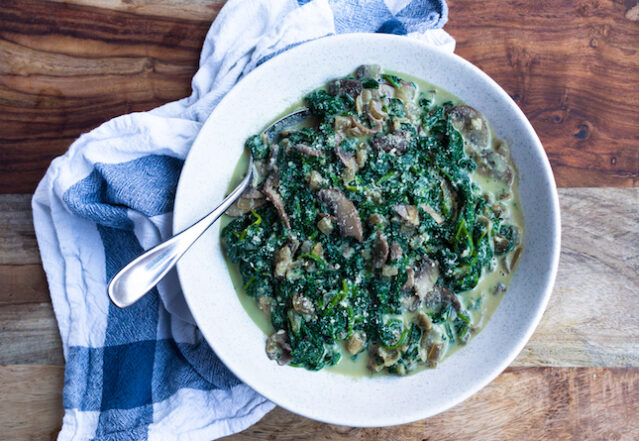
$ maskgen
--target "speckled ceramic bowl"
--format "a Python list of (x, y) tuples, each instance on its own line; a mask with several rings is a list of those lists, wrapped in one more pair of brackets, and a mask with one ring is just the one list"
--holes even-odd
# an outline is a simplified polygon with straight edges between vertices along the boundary
[(179, 262), (178, 270), (185, 297), (204, 336), (223, 362), (242, 380), (264, 396), (290, 411), (321, 421), (350, 426), (383, 426), (407, 423), (442, 412), (472, 395), (491, 381), (517, 356), (535, 329), (547, 304), (554, 282), (559, 255), (560, 229), (558, 200), (551, 168), (538, 137), (522, 112), (502, 89), (484, 73), (465, 60), (404, 37), (374, 34), (353, 34), (326, 38), (302, 45), (270, 60), (242, 79), (221, 102), (204, 125), (190, 152), (180, 179), (175, 207), (174, 230), (179, 231), (200, 218), (222, 200), (247, 137), (257, 132), (306, 93), (333, 78), (349, 74), (359, 65), (373, 63), (426, 80), (454, 94), (483, 113), (497, 134), (511, 146), (513, 159), (519, 170), (520, 194), (525, 222), (524, 252), (508, 291), (489, 323), (470, 343), (446, 359), (439, 367), (404, 377), (391, 376), (356, 378), (325, 371), (313, 372), (287, 366), (281, 367), (267, 358), (264, 350), (265, 336), (248, 316), (235, 293), (220, 247), (219, 224), (212, 227)]

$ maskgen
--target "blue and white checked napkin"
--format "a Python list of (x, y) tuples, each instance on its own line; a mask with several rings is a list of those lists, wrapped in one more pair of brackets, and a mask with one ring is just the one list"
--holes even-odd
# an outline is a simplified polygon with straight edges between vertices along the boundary
[(448, 17), (445, 0), (230, 0), (220, 12), (204, 42), (199, 69), (192, 81), (192, 96), (147, 112), (121, 116), (80, 137), (65, 155), (54, 160), (37, 189), (32, 202), (36, 233), (62, 338), (66, 365), (63, 399), (65, 414), (59, 440), (209, 440), (241, 431), (257, 421), (275, 406), (245, 385), (226, 369), (203, 339), (184, 302), (175, 275), (171, 275), (136, 305), (122, 311), (109, 303), (105, 285), (117, 271), (136, 256), (171, 235), (171, 216), (176, 186), (183, 161), (204, 120), (238, 79), (271, 57), (297, 44), (337, 33), (358, 32), (382, 32), (406, 35), (453, 51), (455, 41), (441, 29)]

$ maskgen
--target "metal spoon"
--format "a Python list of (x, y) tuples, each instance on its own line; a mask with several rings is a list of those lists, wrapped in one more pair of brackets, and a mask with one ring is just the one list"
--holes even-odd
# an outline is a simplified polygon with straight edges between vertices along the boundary
[[(132, 305), (141, 298), (158, 283), (174, 266), (183, 255), (192, 245), (243, 193), (253, 182), (255, 175), (252, 158), (251, 157), (247, 174), (241, 182), (215, 209), (191, 226), (136, 258), (116, 274), (110, 282), (107, 290), (110, 298), (115, 305), (122, 308)], [(270, 142), (274, 142), (282, 129), (304, 121), (310, 116), (310, 110), (302, 109), (281, 118), (269, 126), (264, 132)]]

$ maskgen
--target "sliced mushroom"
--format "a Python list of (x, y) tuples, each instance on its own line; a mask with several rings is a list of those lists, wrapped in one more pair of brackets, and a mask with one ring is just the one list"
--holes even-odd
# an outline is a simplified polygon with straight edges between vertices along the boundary
[(290, 362), (292, 358), (291, 355), (291, 348), (288, 336), (285, 330), (279, 330), (266, 339), (266, 352), (269, 359), (276, 360), (279, 365), (284, 365)]
[(379, 90), (378, 92), (380, 97), (391, 98), (395, 97), (395, 94), (396, 90), (392, 85), (385, 83), (380, 83)]
[(387, 152), (393, 151), (399, 153), (403, 153), (406, 149), (408, 145), (408, 141), (410, 137), (410, 132), (400, 130), (389, 134), (375, 137), (371, 139), (371, 144), (375, 149)]
[(372, 213), (367, 219), (367, 223), (371, 225), (382, 225), (386, 223), (386, 221), (383, 215), (376, 213)]
[(416, 206), (410, 205), (403, 205), (394, 205), (393, 210), (405, 221), (409, 224), (413, 226), (418, 226), (420, 222), (419, 213)]
[(323, 156), (323, 151), (316, 149), (305, 144), (300, 143), (295, 145), (292, 148), (307, 156), (314, 157), (319, 157)]
[(315, 170), (314, 170), (308, 175), (307, 176), (307, 180), (309, 184), (309, 188), (314, 191), (320, 188), (323, 183), (324, 183), (324, 178), (322, 177), (320, 173)]
[(254, 188), (249, 188), (242, 194), (241, 198), (256, 199), (264, 199), (264, 194), (258, 190)]
[(358, 167), (361, 168), (365, 166), (368, 157), (368, 153), (366, 148), (359, 148), (356, 153), (356, 162)]
[(392, 350), (386, 349), (380, 346), (377, 350), (377, 354), (381, 357), (384, 362), (384, 366), (389, 367), (396, 363), (399, 359), (401, 354), (398, 350)]
[(299, 333), (301, 327), (302, 321), (302, 315), (297, 312), (293, 309), (289, 309), (287, 313), (290, 325), (290, 328), (293, 333)]
[(421, 311), (420, 310), (415, 317), (417, 325), (423, 330), (427, 332), (431, 330), (433, 326), (433, 324), (431, 319), (428, 315)]
[(381, 66), (373, 63), (372, 65), (362, 65), (357, 68), (355, 72), (355, 76), (357, 79), (370, 78), (378, 80), (380, 76)]
[(400, 302), (402, 306), (405, 311), (413, 312), (417, 310), (421, 306), (421, 301), (418, 296), (414, 294), (410, 294), (405, 296), (401, 298)]
[(453, 292), (446, 288), (441, 286), (437, 286), (433, 293), (437, 293), (433, 297), (438, 297), (441, 304), (447, 304), (452, 305), (457, 312), (461, 311), (462, 307), (461, 303), (459, 299)]
[(449, 118), (453, 126), (462, 136), (468, 145), (477, 151), (484, 149), (488, 147), (489, 137), (488, 127), (481, 113), (469, 106), (465, 105), (459, 105), (452, 108), (449, 112)]
[(370, 89), (363, 89), (362, 93), (356, 98), (355, 103), (355, 108), (357, 115), (362, 114), (365, 108), (365, 107), (370, 101), (372, 97), (372, 94)]
[(503, 260), (503, 264), (506, 271), (508, 273), (512, 272), (516, 266), (522, 251), (522, 247), (518, 247), (515, 251), (505, 256)]
[(275, 265), (274, 268), (274, 273), (276, 277), (284, 277), (286, 274), (289, 268), (291, 268), (293, 262), (291, 249), (287, 244), (275, 253), (274, 260)]
[(403, 81), (401, 86), (396, 93), (396, 97), (402, 100), (406, 104), (414, 101), (416, 94), (416, 89), (414, 85), (410, 83)]
[(410, 267), (406, 269), (407, 277), (407, 279), (405, 283), (402, 288), (402, 290), (407, 291), (412, 290), (415, 284), (415, 271), (411, 268)]
[(346, 94), (350, 96), (354, 99), (362, 92), (362, 84), (360, 81), (351, 79), (340, 79), (331, 81), (328, 85), (328, 91), (330, 95), (335, 96)]
[(333, 223), (333, 216), (328, 215), (324, 214), (320, 214), (321, 218), (317, 223), (317, 227), (322, 233), (326, 235), (330, 235), (334, 228)]
[(478, 215), (476, 218), (478, 222), (482, 224), (487, 231), (490, 231), (492, 227), (492, 221), (487, 217), (482, 215)]
[[(499, 202), (494, 202), (491, 207), (494, 213), (497, 217), (503, 217), (503, 216), (506, 211), (506, 207), (503, 203)], [(487, 206), (484, 213), (489, 214)]]
[(291, 229), (290, 221), (286, 213), (284, 208), (284, 204), (280, 195), (276, 189), (279, 185), (279, 179), (275, 175), (271, 174), (266, 180), (263, 189), (264, 193), (274, 206), (278, 212), (278, 213), (286, 228)]
[(508, 144), (502, 140), (496, 139), (494, 139), (492, 145), (493, 148), (496, 152), (501, 154), (507, 157), (510, 155), (510, 148)]
[(447, 179), (441, 180), (440, 187), (442, 192), (444, 203), (449, 213), (451, 213), (450, 218), (453, 220), (455, 220), (457, 216), (459, 206), (458, 199), (458, 195), (452, 184)]
[(312, 254), (319, 257), (323, 259), (324, 257), (324, 251), (323, 246), (321, 242), (316, 242), (318, 243), (315, 243), (311, 250)]
[(266, 203), (266, 200), (264, 194), (258, 190), (253, 188), (248, 188), (242, 195), (225, 213), (228, 217), (239, 217), (244, 215), (255, 209), (260, 207)]
[(424, 211), (430, 215), (437, 224), (441, 224), (444, 222), (444, 218), (428, 204), (420, 204), (420, 208)]
[(370, 101), (369, 106), (369, 113), (374, 119), (379, 120), (383, 120), (387, 118), (388, 114), (383, 110), (381, 102), (377, 99), (375, 99)]
[(315, 308), (312, 301), (308, 298), (302, 294), (299, 293), (294, 295), (292, 302), (293, 309), (300, 314), (305, 315), (311, 315), (315, 313)]
[(381, 130), (382, 126), (377, 120), (370, 121), (377, 126), (374, 128), (369, 128), (364, 125), (357, 117), (351, 116), (350, 118), (352, 126), (347, 133), (352, 136), (359, 137), (373, 134), (377, 133)]
[(354, 332), (346, 341), (345, 346), (346, 350), (351, 354), (354, 355), (361, 351), (366, 340), (366, 336), (365, 332), (361, 331)]
[(331, 188), (324, 188), (318, 192), (319, 199), (330, 206), (333, 211), (342, 236), (352, 237), (361, 242), (363, 241), (363, 231), (358, 211), (353, 203), (339, 190)]
[(351, 182), (355, 179), (357, 170), (354, 168), (344, 168), (341, 175), (343, 184), (346, 186), (350, 185)]
[(389, 254), (389, 247), (388, 242), (381, 230), (378, 230), (373, 252), (373, 268), (378, 269), (382, 268), (385, 264), (388, 258)]
[(346, 168), (351, 169), (357, 170), (359, 167), (354, 153), (350, 153), (345, 151), (340, 147), (336, 147), (335, 151), (338, 158)]
[(414, 283), (414, 289), (417, 296), (423, 300), (432, 292), (440, 273), (439, 266), (437, 262), (426, 257), (424, 257), (419, 264), (415, 274)]
[(390, 260), (393, 261), (397, 260), (401, 258), (403, 254), (403, 250), (398, 242), (393, 240), (390, 244)]
[(437, 363), (440, 359), (442, 355), (443, 351), (443, 343), (439, 342), (436, 342), (431, 345), (428, 350), (427, 356), (427, 360), (432, 363)]
[(496, 152), (488, 150), (484, 150), (473, 156), (478, 166), (477, 171), (481, 175), (494, 178), (508, 185), (512, 184), (513, 174), (512, 169), (509, 164), (507, 158)]
[(386, 349), (381, 346), (375, 346), (371, 348), (369, 360), (369, 368), (376, 372), (378, 372), (385, 367), (393, 366), (399, 359), (401, 355), (400, 351)]
[(377, 127), (381, 127), (384, 123), (388, 117), (388, 114), (382, 109), (382, 105), (380, 101), (376, 99), (369, 101), (369, 104), (367, 114), (372, 124)]
[(356, 116), (335, 116), (334, 127), (336, 135), (340, 136), (340, 140), (343, 133), (354, 137), (359, 137), (378, 133), (383, 126), (379, 125), (373, 129), (366, 127)]
[(351, 121), (351, 117), (341, 116), (336, 116), (334, 120), (334, 131), (338, 134), (343, 133), (347, 130), (352, 127)]

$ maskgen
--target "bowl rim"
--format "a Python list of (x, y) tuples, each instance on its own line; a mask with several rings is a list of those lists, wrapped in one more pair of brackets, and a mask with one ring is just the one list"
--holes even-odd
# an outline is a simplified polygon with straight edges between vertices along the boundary
[[(195, 145), (206, 124), (226, 102), (232, 100), (239, 87), (250, 79), (258, 76), (272, 64), (281, 62), (282, 58), (296, 59), (297, 53), (334, 43), (348, 44), (363, 39), (392, 41), (404, 45), (412, 45), (426, 52), (435, 51), (441, 56), (461, 66), (471, 74), (482, 78), (502, 99), (509, 107), (511, 112), (522, 122), (541, 158), (543, 175), (549, 185), (551, 223), (556, 234), (552, 237), (552, 250), (547, 283), (540, 294), (540, 302), (526, 325), (524, 334), (490, 371), (454, 399), (433, 411), (424, 413), (417, 411), (407, 414), (402, 418), (392, 418), (377, 420), (373, 423), (359, 421), (351, 422), (338, 418), (319, 417), (307, 411), (296, 409), (286, 404), (281, 404), (269, 396), (260, 385), (249, 378), (230, 369), (239, 379), (260, 394), (285, 409), (308, 418), (326, 423), (359, 427), (382, 427), (408, 423), (435, 415), (451, 408), (473, 395), (490, 383), (511, 364), (527, 343), (538, 325), (547, 306), (555, 284), (560, 254), (561, 232), (559, 201), (555, 179), (546, 153), (533, 127), (522, 111), (507, 93), (489, 76), (470, 62), (453, 53), (447, 52), (419, 40), (388, 34), (353, 33), (327, 36), (303, 43), (280, 54), (265, 62), (243, 77), (238, 82), (221, 100), (203, 124), (193, 145)], [(181, 201), (180, 195), (185, 193), (183, 176), (181, 174), (176, 191), (175, 214)], [(184, 287), (183, 278), (186, 277), (184, 266), (178, 263), (177, 269), (180, 285)], [(173, 231), (179, 231), (183, 226), (179, 222), (179, 216), (173, 216)], [(196, 306), (185, 292), (186, 303), (192, 312)], [(209, 345), (215, 352), (215, 343), (211, 341), (201, 332)], [(216, 354), (227, 367), (227, 362), (216, 350)], [(187, 154), (183, 170), (185, 169), (191, 155)]]

